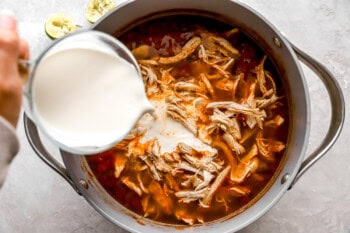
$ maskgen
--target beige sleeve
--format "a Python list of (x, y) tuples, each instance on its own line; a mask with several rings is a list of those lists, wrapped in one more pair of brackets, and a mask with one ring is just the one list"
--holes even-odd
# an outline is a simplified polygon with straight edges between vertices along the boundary
[(0, 189), (4, 181), (8, 167), (10, 163), (14, 156), (18, 153), (19, 149), (19, 141), (15, 130), (12, 125), (5, 120), (5, 119), (0, 116)]

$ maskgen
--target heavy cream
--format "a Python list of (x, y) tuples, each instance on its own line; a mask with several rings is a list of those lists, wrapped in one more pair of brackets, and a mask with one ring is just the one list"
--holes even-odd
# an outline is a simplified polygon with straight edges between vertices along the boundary
[(204, 143), (199, 139), (191, 132), (180, 123), (176, 121), (167, 115), (167, 105), (163, 99), (159, 101), (154, 101), (152, 102), (155, 109), (156, 119), (149, 115), (145, 115), (138, 123), (138, 127), (147, 129), (146, 133), (142, 136), (140, 141), (144, 143), (155, 138), (158, 140), (161, 147), (160, 149), (161, 153), (171, 152), (175, 151), (179, 143), (185, 143), (196, 149), (200, 151), (215, 151), (217, 150), (208, 145)]
[(115, 55), (87, 48), (71, 48), (51, 54), (42, 60), (36, 69), (32, 86), (33, 112), (37, 122), (51, 138), (63, 145), (64, 149), (71, 148), (99, 148), (122, 140), (140, 117), (146, 112), (153, 108), (146, 97), (142, 80), (137, 71), (132, 65)]

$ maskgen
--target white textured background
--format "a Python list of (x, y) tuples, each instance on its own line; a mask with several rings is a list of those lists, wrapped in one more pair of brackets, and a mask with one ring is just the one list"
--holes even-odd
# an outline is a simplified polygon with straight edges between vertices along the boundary
[[(0, 232), (13, 233), (99, 233), (126, 232), (103, 218), (60, 177), (38, 159), (27, 143), (21, 123), (18, 130), (22, 145), (21, 151), (12, 164), (5, 184), (0, 193)], [(287, 232), (350, 233), (350, 149), (350, 134), (349, 121), (346, 120), (343, 132), (336, 144), (321, 161), (311, 168), (292, 190), (287, 192), (283, 197), (270, 211), (257, 221), (241, 231), (241, 233), (272, 232)], [(327, 66), (336, 77), (342, 88), (345, 96), (346, 102), (350, 101), (349, 91), (350, 59), (350, 0), (320, 0), (316, 1), (294, 0), (246, 0), (245, 2), (260, 13), (270, 21), (289, 38), (292, 42)], [(84, 17), (84, 8), (89, 0), (47, 0), (43, 1), (27, 0), (0, 0), (0, 8), (8, 8), (13, 10), (18, 17), (21, 36), (28, 40), (31, 47), (32, 57), (36, 57), (50, 42), (44, 32), (43, 25), (46, 18), (49, 14), (60, 11), (70, 14), (80, 25), (89, 26)], [(325, 133), (329, 119), (330, 108), (327, 94), (321, 82), (308, 69), (304, 68), (310, 92), (312, 107), (312, 121), (309, 145), (309, 153), (317, 146)]]

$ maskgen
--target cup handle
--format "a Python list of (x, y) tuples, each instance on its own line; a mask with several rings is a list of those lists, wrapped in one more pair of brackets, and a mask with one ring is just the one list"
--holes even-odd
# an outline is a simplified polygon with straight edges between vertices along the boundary
[(38, 130), (33, 121), (28, 117), (26, 113), (24, 115), (24, 125), (25, 131), (28, 141), (32, 148), (41, 160), (44, 162), (51, 168), (66, 180), (79, 195), (81, 195), (80, 191), (79, 190), (70, 177), (65, 167), (58, 162), (46, 149), (42, 143), (42, 142), (39, 135)]
[(327, 90), (330, 99), (331, 109), (331, 118), (329, 127), (326, 135), (320, 144), (302, 163), (300, 168), (290, 186), (289, 189), (291, 189), (295, 184), (311, 166), (312, 166), (329, 151), (329, 149), (333, 146), (340, 134), (344, 123), (345, 115), (345, 106), (344, 97), (340, 87), (337, 81), (327, 68), (316, 60), (301, 50), (290, 42), (289, 43), (296, 54), (299, 60), (307, 66), (320, 78), (324, 85)]

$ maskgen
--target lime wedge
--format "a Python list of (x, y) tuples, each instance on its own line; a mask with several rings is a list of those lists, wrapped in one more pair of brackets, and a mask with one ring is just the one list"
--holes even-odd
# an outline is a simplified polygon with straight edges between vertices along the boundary
[(86, 9), (85, 15), (87, 19), (90, 23), (95, 23), (98, 19), (111, 10), (116, 6), (115, 2), (111, 0), (91, 0), (88, 5)]
[(47, 19), (45, 23), (45, 31), (50, 38), (55, 39), (62, 37), (65, 35), (69, 34), (69, 33), (77, 30), (77, 26), (76, 24), (71, 17), (63, 13), (55, 13), (50, 15)]

